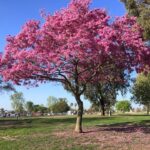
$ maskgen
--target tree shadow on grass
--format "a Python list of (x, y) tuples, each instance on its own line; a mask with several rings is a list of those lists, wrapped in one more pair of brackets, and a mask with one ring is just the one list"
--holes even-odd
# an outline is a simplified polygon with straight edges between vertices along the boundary
[(121, 132), (126, 133), (141, 132), (146, 134), (150, 134), (150, 120), (145, 120), (141, 121), (137, 123), (132, 122), (118, 123), (107, 125), (96, 125), (97, 129), (95, 131), (93, 130), (94, 131), (89, 131), (85, 132), (85, 133), (103, 131), (110, 131)]
[[(76, 122), (76, 116), (72, 117), (74, 118), (54, 118), (46, 119), (48, 118), (42, 120), (44, 121), (41, 122), (46, 123), (55, 124), (60, 123), (64, 123), (71, 124)], [(89, 117), (83, 117), (83, 122), (86, 123), (94, 121), (109, 120), (114, 119), (110, 117), (101, 117), (97, 116), (99, 117), (95, 117), (91, 118), (93, 117), (87, 118)]]
[(0, 126), (3, 125), (12, 125), (26, 123), (30, 123), (33, 121), (30, 119), (17, 119), (19, 120), (15, 119), (7, 119), (3, 120), (0, 120)]
[(5, 119), (7, 120), (0, 120), (0, 130), (13, 129), (26, 128), (30, 128), (31, 126), (31, 122), (33, 121), (29, 120), (25, 119), (25, 120), (9, 119)]
[(148, 116), (145, 112), (145, 114), (118, 114), (115, 116), (144, 116), (148, 117), (149, 115)]
[[(69, 125), (75, 124), (76, 120), (76, 116), (72, 117), (68, 117), (64, 118), (65, 117), (60, 118), (56, 117), (48, 118), (32, 118), (18, 119), (20, 120), (14, 119), (8, 119), (0, 120), (0, 130), (11, 129), (30, 128), (46, 127), (50, 127), (52, 124), (52, 127), (57, 127), (63, 124), (66, 126)], [(137, 123), (136, 121), (136, 123), (132, 121), (133, 122), (116, 123), (110, 124), (113, 120), (114, 119), (118, 118), (118, 116), (114, 117), (102, 117), (98, 116), (96, 117), (84, 117), (83, 122), (84, 124), (88, 123), (90, 126), (90, 122), (99, 122), (103, 123), (108, 121), (109, 125), (97, 125), (97, 129), (92, 131), (88, 131), (84, 133), (91, 132), (104, 131), (108, 131), (125, 132), (127, 133), (132, 132), (134, 132), (140, 130), (144, 133), (150, 134), (150, 120), (144, 120)], [(93, 126), (92, 124), (91, 126)]]

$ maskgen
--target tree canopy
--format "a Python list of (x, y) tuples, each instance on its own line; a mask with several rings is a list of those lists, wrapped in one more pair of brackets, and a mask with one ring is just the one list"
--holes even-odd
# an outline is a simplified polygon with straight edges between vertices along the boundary
[(53, 106), (56, 102), (57, 104), (58, 99), (57, 98), (53, 96), (49, 96), (47, 99), (47, 104), (50, 111), (53, 112)]
[(120, 0), (124, 2), (129, 14), (132, 15), (136, 16), (138, 19), (138, 21), (144, 30), (144, 34), (143, 34), (145, 38), (145, 39), (150, 40), (150, 0)]
[(149, 114), (150, 106), (150, 73), (146, 75), (142, 74), (139, 74), (133, 86), (131, 91), (133, 95), (132, 98), (133, 101), (134, 99), (134, 102), (145, 105), (147, 108), (147, 114)]
[(24, 101), (23, 93), (19, 92), (15, 93), (14, 94), (10, 96), (12, 106), (14, 110), (18, 113), (22, 113), (24, 109), (24, 105), (25, 99)]
[(65, 98), (59, 98), (57, 102), (53, 104), (52, 109), (54, 114), (55, 113), (62, 113), (67, 112), (70, 108), (67, 102), (67, 99)]
[(28, 113), (32, 113), (32, 112), (34, 109), (34, 105), (32, 101), (27, 101), (25, 105)]
[(129, 112), (130, 111), (132, 107), (131, 108), (131, 103), (127, 100), (121, 100), (123, 101), (118, 101), (116, 105), (116, 110), (120, 111), (124, 113), (125, 112)]
[[(93, 105), (93, 106), (97, 105), (101, 108), (98, 109), (101, 110), (101, 114), (104, 115), (106, 110), (110, 111), (111, 107), (116, 103), (116, 97), (119, 91), (123, 94), (122, 95), (126, 93), (126, 91), (129, 86), (130, 76), (126, 76), (121, 70), (120, 77), (124, 82), (108, 81), (102, 82), (98, 82), (94, 84), (88, 84), (84, 93), (85, 98), (89, 100)], [(115, 77), (114, 78), (115, 80)]]
[(38, 112), (42, 113), (43, 116), (43, 113), (47, 113), (48, 112), (48, 108), (41, 104), (42, 105), (36, 104), (33, 106), (33, 112)]

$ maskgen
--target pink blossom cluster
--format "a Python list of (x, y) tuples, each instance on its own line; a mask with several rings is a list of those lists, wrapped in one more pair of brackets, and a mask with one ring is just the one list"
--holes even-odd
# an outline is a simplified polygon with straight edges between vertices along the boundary
[(28, 84), (32, 81), (39, 81), (43, 82), (50, 81), (65, 83), (70, 79), (76, 79), (82, 83), (110, 80), (112, 76), (116, 76), (116, 80), (120, 80), (118, 73), (120, 69), (130, 73), (135, 69), (138, 71), (149, 70), (150, 62), (150, 48), (146, 46), (142, 38), (142, 30), (136, 22), (136, 18), (127, 16), (119, 17), (110, 24), (110, 15), (109, 17), (104, 9), (96, 9), (90, 10), (89, 8), (90, 0), (72, 0), (68, 7), (59, 11), (52, 15), (45, 16), (45, 21), (43, 25), (39, 21), (31, 20), (25, 24), (20, 32), (14, 36), (8, 36), (4, 54), (1, 59), (1, 73), (5, 80), (12, 80), (17, 84), (21, 83)]

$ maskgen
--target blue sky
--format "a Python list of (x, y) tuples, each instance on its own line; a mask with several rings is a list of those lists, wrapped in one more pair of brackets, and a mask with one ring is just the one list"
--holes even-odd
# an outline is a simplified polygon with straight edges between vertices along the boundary
[[(7, 34), (8, 35), (13, 35), (17, 34), (20, 30), (23, 24), (30, 19), (34, 19), (41, 20), (40, 12), (43, 8), (44, 9), (52, 14), (57, 10), (62, 9), (60, 8), (65, 8), (70, 1), (71, 0), (0, 0), (0, 18), (1, 22), (0, 27), (0, 51), (3, 51), (6, 43), (5, 39)], [(46, 105), (48, 96), (62, 97), (66, 97), (71, 104), (71, 102), (75, 103), (75, 100), (73, 96), (69, 93), (65, 91), (61, 85), (48, 83), (49, 84), (43, 84), (36, 88), (31, 88), (27, 89), (26, 87), (16, 87), (17, 90), (23, 93), (26, 100), (31, 100), (36, 104), (42, 104)], [(108, 12), (111, 17), (120, 16), (125, 15), (126, 11), (123, 4), (118, 0), (93, 0), (92, 4), (91, 5), (91, 9), (94, 8), (105, 8)], [(1, 93), (0, 96), (0, 107), (4, 107), (6, 109), (11, 109), (11, 103), (9, 99), (9, 98), (12, 93)], [(87, 108), (91, 105), (89, 103), (86, 99), (84, 102), (84, 107)], [(130, 96), (129, 92), (126, 97), (123, 98), (127, 98)], [(120, 95), (117, 99), (123, 99)]]

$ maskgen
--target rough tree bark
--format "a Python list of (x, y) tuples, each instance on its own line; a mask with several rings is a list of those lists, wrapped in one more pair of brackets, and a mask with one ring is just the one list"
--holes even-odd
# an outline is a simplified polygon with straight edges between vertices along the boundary
[(105, 108), (104, 101), (101, 97), (100, 102), (101, 112), (101, 116), (105, 116)]
[(76, 121), (75, 132), (82, 133), (83, 132), (82, 127), (82, 123), (83, 109), (83, 103), (80, 98), (79, 96), (75, 98), (77, 99), (76, 100), (78, 104), (77, 118)]

